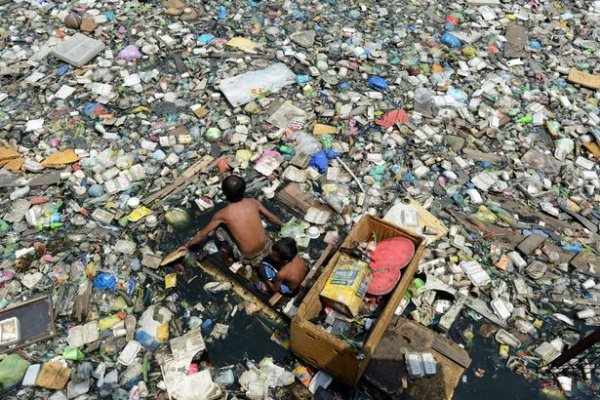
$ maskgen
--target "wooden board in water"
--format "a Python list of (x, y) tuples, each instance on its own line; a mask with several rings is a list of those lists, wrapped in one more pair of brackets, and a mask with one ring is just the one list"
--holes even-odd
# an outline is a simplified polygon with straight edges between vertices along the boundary
[(230, 282), (235, 293), (245, 300), (259, 305), (259, 311), (273, 319), (287, 324), (289, 321), (287, 317), (276, 308), (269, 305), (267, 297), (258, 295), (250, 282), (243, 277), (234, 273), (227, 268), (213, 256), (207, 258), (201, 262), (196, 263), (198, 267), (218, 280), (223, 281)]
[(40, 341), (49, 339), (56, 335), (56, 331), (54, 321), (52, 304), (49, 296), (42, 296), (13, 306), (0, 312), (0, 320), (16, 317), (19, 319), (21, 336), (21, 340), (17, 343), (8, 346), (0, 347), (0, 354), (18, 349)]

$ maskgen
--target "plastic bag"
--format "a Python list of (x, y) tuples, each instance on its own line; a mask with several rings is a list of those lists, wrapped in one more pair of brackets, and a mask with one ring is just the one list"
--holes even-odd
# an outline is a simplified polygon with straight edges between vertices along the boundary
[(323, 194), (323, 199), (330, 205), (332, 209), (341, 214), (344, 213), (348, 205), (349, 205), (350, 193), (347, 187), (345, 186), (334, 184), (327, 184), (323, 186), (324, 193)]
[(127, 61), (131, 61), (135, 59), (139, 59), (143, 57), (141, 53), (135, 45), (129, 45), (119, 52), (117, 59), (123, 59)]
[(93, 282), (93, 286), (98, 289), (105, 290), (116, 290), (116, 277), (107, 272), (103, 272), (96, 276)]
[(173, 208), (166, 213), (165, 216), (166, 222), (176, 228), (181, 228), (186, 226), (189, 222), (189, 217), (188, 213), (184, 210), (179, 208)]
[(280, 237), (288, 237), (295, 238), (304, 235), (304, 228), (302, 228), (301, 224), (297, 222), (296, 218), (292, 218), (289, 222), (282, 227), (279, 234)]
[(3, 388), (8, 388), (20, 382), (25, 374), (30, 364), (25, 360), (16, 354), (9, 354), (5, 359), (0, 362), (0, 383)]
[(328, 161), (335, 158), (339, 157), (340, 154), (330, 149), (324, 151), (320, 151), (312, 155), (309, 166), (316, 168), (319, 172), (319, 173), (323, 174), (327, 172), (328, 165)]
[(313, 136), (303, 132), (298, 132), (292, 137), (296, 142), (296, 152), (305, 153), (303, 154), (312, 155), (316, 153), (321, 150), (321, 143), (315, 138)]

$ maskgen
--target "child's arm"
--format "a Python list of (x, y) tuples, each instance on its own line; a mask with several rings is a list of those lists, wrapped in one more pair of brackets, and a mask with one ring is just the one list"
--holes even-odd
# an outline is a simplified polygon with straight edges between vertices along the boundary
[(276, 225), (280, 227), (282, 227), (286, 224), (284, 222), (268, 210), (262, 203), (257, 200), (256, 199), (257, 206), (258, 204), (259, 212), (262, 214), (271, 222)]
[(270, 289), (270, 290), (274, 292), (278, 292), (283, 282), (283, 278), (281, 277), (281, 273), (278, 273), (274, 282), (272, 284), (270, 281), (266, 280), (266, 284)]
[(220, 213), (216, 213), (206, 227), (198, 232), (198, 233), (183, 246), (179, 249), (188, 249), (194, 246), (199, 243), (207, 237), (209, 233), (215, 230), (218, 226), (224, 222), (223, 218), (222, 218)]

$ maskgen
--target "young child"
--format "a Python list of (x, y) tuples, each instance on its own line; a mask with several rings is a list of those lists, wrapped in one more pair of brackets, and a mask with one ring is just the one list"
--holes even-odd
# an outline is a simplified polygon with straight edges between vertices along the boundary
[(246, 186), (245, 179), (235, 175), (230, 175), (222, 181), (222, 191), (230, 204), (216, 213), (206, 227), (200, 231), (180, 249), (188, 249), (203, 241), (208, 235), (222, 224), (227, 228), (233, 239), (229, 241), (235, 257), (244, 264), (257, 265), (269, 250), (269, 244), (261, 219), (261, 215), (265, 216), (272, 223), (280, 227), (284, 225), (282, 221), (268, 210), (257, 200), (244, 197)]
[(273, 292), (279, 292), (283, 294), (294, 294), (306, 276), (307, 270), (304, 262), (298, 254), (298, 250), (295, 240), (291, 238), (282, 238), (271, 246), (271, 256), (264, 259), (261, 266), (261, 273), (265, 279), (265, 285)]

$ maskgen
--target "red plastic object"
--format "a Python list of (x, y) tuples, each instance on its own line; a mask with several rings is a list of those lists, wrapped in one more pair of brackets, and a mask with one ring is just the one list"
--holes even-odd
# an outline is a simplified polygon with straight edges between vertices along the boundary
[(401, 109), (396, 109), (398, 110), (393, 110), (388, 112), (380, 119), (375, 120), (376, 124), (386, 129), (392, 126), (397, 123), (404, 124), (408, 123), (409, 116), (405, 111)]
[(372, 271), (372, 279), (367, 289), (368, 294), (379, 296), (384, 295), (392, 291), (398, 282), (401, 276), (401, 269), (407, 266), (415, 255), (415, 247), (413, 242), (406, 238), (391, 238), (378, 243), (375, 249), (371, 254), (371, 260), (370, 267)]

